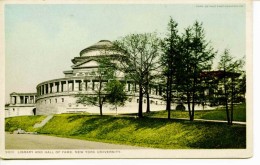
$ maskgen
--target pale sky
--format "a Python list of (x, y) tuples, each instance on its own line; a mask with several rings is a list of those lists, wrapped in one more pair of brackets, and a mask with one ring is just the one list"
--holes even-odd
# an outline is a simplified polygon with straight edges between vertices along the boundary
[(14, 5), (9, 4), (5, 6), (5, 65), (6, 71), (5, 80), (6, 90), (5, 94), (6, 102), (9, 102), (9, 94), (12, 92), (36, 92), (36, 85), (44, 81), (64, 77), (63, 70), (70, 70), (72, 64), (71, 59), (79, 55), (81, 50), (99, 41), (104, 39), (112, 41), (131, 33), (156, 32), (162, 36), (167, 32), (167, 26), (170, 16), (178, 22), (180, 33), (185, 28), (193, 24), (195, 20), (202, 22), (205, 30), (207, 40), (211, 41), (211, 45), (219, 52), (218, 56), (223, 52), (225, 48), (229, 48), (231, 54), (237, 58), (245, 57), (245, 6), (241, 5), (231, 6), (215, 6), (177, 5), (173, 4), (133, 5), (128, 4), (114, 5), (89, 4), (71, 5)]

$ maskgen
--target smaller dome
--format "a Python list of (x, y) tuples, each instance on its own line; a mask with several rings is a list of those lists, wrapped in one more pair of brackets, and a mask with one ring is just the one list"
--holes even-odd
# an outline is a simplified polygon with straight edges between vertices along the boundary
[(92, 51), (98, 51), (102, 50), (106, 48), (112, 47), (113, 45), (111, 41), (107, 40), (100, 40), (100, 41), (84, 49), (80, 52), (80, 56), (83, 56), (84, 53), (84, 56), (88, 56), (88, 53)]

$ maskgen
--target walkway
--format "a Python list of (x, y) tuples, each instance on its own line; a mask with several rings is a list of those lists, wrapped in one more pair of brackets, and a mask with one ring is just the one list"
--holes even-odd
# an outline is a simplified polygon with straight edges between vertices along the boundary
[(140, 147), (131, 146), (125, 145), (111, 144), (107, 143), (95, 142), (83, 140), (74, 139), (57, 137), (42, 135), (22, 134), (11, 134), (6, 132), (5, 135), (5, 139), (6, 149), (143, 149)]
[[(198, 121), (211, 122), (223, 123), (227, 123), (227, 121), (223, 120), (214, 120), (200, 119), (194, 119), (194, 121)], [(235, 124), (246, 125), (246, 122), (234, 121), (231, 123)], [(176, 119), (180, 120), (178, 119), (183, 120), (190, 120), (186, 118), (176, 118)]]

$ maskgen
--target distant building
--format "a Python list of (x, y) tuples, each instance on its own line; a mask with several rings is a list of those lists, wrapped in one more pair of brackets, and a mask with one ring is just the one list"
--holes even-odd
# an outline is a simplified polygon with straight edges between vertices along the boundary
[(10, 94), (10, 102), (9, 104), (5, 106), (5, 117), (21, 116), (30, 115), (36, 115), (36, 108), (35, 104), (36, 100), (36, 93), (16, 93), (14, 92)]

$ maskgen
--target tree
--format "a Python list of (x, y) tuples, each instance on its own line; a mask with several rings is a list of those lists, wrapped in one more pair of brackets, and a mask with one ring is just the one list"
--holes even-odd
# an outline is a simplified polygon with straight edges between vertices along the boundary
[(189, 113), (190, 119), (192, 122), (194, 119), (194, 114), (195, 104), (198, 103), (198, 99), (201, 92), (202, 86), (201, 88), (202, 82), (200, 78), (200, 75), (203, 71), (210, 70), (212, 65), (212, 61), (216, 53), (206, 40), (205, 37), (205, 33), (201, 23), (196, 21), (192, 27), (185, 28), (185, 33), (181, 37), (180, 45), (181, 45), (180, 51), (179, 62), (183, 67), (177, 67), (178, 69), (176, 72), (176, 81), (178, 85), (178, 90), (186, 93)]
[[(223, 54), (222, 55), (218, 65), (218, 69), (223, 70), (224, 74), (222, 80), (224, 88), (224, 93), (225, 105), (227, 120), (228, 124), (232, 124), (233, 120), (233, 110), (234, 96), (237, 90), (235, 88), (236, 78), (240, 76), (243, 71), (240, 69), (242, 69), (244, 64), (244, 60), (240, 59), (241, 60), (236, 60), (230, 55), (230, 51), (227, 49), (225, 49)], [(230, 99), (231, 105), (230, 111), (229, 112), (229, 107), (228, 105)]]
[(118, 106), (122, 106), (124, 105), (126, 100), (127, 100), (126, 92), (124, 91), (125, 87), (125, 84), (122, 83), (117, 80), (112, 80), (108, 82), (105, 88), (106, 93), (107, 91), (106, 99), (108, 103), (114, 105), (114, 106), (116, 110), (116, 115), (117, 113), (117, 108)]
[(93, 83), (92, 91), (93, 89), (93, 93), (91, 94), (84, 94), (80, 93), (76, 95), (77, 99), (76, 103), (86, 104), (99, 107), (100, 111), (100, 114), (102, 117), (103, 113), (102, 108), (105, 103), (105, 99), (107, 92), (103, 89), (105, 89), (105, 84), (109, 79), (113, 79), (116, 67), (115, 69), (115, 64), (111, 62), (111, 58), (107, 57), (104, 57), (97, 59), (97, 61), (99, 65), (97, 69), (98, 70), (93, 70), (91, 74), (97, 80), (97, 84), (96, 87)]
[(179, 66), (180, 62), (178, 59), (179, 57), (179, 50), (180, 36), (179, 38), (177, 27), (178, 25), (171, 17), (170, 20), (168, 24), (168, 28), (169, 34), (168, 32), (166, 39), (165, 37), (161, 44), (162, 45), (163, 53), (162, 58), (161, 56), (161, 61), (163, 68), (163, 75), (165, 75), (166, 79), (166, 109), (168, 112), (168, 119), (170, 119), (171, 104), (172, 100), (173, 81), (176, 72)]
[[(126, 74), (126, 78), (133, 80), (138, 86), (139, 97), (138, 114), (139, 118), (143, 117), (142, 105), (143, 101), (143, 97), (145, 93), (145, 87), (149, 87), (150, 77), (151, 79), (154, 70), (155, 72), (158, 68), (158, 61), (160, 53), (159, 48), (159, 43), (160, 41), (154, 33), (147, 33), (143, 34), (131, 34), (124, 37), (114, 42), (114, 46), (116, 50), (121, 51), (125, 56), (121, 56), (120, 63), (118, 67), (121, 70)], [(147, 104), (151, 104), (148, 102), (147, 100)]]

